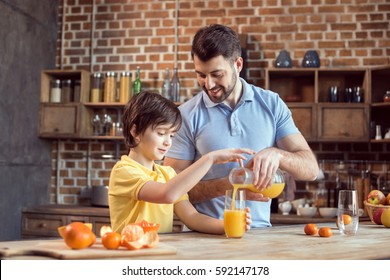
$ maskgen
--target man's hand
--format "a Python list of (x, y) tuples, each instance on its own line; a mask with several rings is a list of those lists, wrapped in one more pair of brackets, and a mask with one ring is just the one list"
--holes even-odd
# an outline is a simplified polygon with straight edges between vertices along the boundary
[(253, 170), (254, 176), (254, 186), (260, 190), (266, 187), (271, 186), (273, 178), (276, 172), (279, 167), (281, 156), (277, 148), (271, 147), (260, 151), (250, 160), (246, 166), (247, 167)]

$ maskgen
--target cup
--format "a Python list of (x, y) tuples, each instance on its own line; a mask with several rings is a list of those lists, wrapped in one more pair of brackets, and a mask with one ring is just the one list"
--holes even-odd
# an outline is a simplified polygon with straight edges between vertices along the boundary
[(345, 88), (344, 92), (345, 102), (348, 102), (349, 103), (353, 101), (353, 89), (349, 87), (347, 88)]
[(359, 103), (363, 102), (363, 98), (364, 92), (362, 88), (358, 86), (353, 88), (353, 102), (358, 103)]
[(283, 215), (289, 215), (289, 211), (290, 212), (292, 208), (292, 204), (288, 201), (284, 201), (286, 202), (280, 202), (278, 206)]
[(356, 235), (358, 229), (359, 217), (358, 200), (357, 191), (353, 190), (340, 190), (338, 200), (338, 213), (337, 217), (339, 232), (344, 235), (352, 236)]
[(338, 102), (338, 87), (336, 86), (331, 86), (329, 89), (329, 101), (332, 102)]
[(237, 190), (235, 191), (231, 190), (227, 190), (226, 192), (224, 208), (224, 226), (225, 234), (227, 238), (240, 238), (244, 235), (246, 226), (245, 200), (245, 190)]

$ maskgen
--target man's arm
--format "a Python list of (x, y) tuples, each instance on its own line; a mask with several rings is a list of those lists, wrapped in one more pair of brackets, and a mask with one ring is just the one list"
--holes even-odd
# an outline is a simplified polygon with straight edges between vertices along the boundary
[(295, 134), (282, 138), (277, 144), (282, 150), (282, 159), (280, 163), (280, 168), (286, 171), (296, 179), (299, 180), (309, 180), (307, 181), (315, 180), (317, 177), (319, 172), (319, 168), (317, 160), (314, 154), (311, 150), (308, 144), (304, 138), (301, 134)]
[(277, 142), (277, 147), (272, 147), (261, 150), (255, 155), (247, 165), (248, 168), (252, 168), (255, 175), (254, 181), (256, 187), (270, 186), (273, 176), (275, 173), (277, 168), (280, 168), (288, 173), (296, 179), (301, 180), (308, 180), (308, 181), (316, 179), (319, 172), (319, 169), (317, 161), (307, 142), (301, 134), (293, 134), (283, 138)]

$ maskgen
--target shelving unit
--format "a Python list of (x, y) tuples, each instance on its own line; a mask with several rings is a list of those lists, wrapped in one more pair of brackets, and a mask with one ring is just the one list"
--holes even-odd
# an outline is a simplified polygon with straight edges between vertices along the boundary
[[(383, 102), (383, 96), (386, 90), (390, 90), (390, 65), (370, 68), (274, 68), (266, 69), (266, 75), (265, 88), (278, 93), (287, 104), (291, 111), (297, 126), (308, 141), (336, 142), (390, 142), (390, 139), (378, 140), (370, 139), (370, 123), (374, 122), (382, 127), (382, 136), (390, 126), (390, 118), (386, 117), (390, 111), (390, 103)], [(44, 70), (41, 75), (41, 96), (39, 132), (40, 137), (59, 139), (63, 138), (118, 141), (123, 140), (123, 136), (111, 135), (94, 135), (91, 121), (94, 115), (107, 113), (113, 116), (113, 121), (119, 122), (125, 103), (118, 102), (110, 103), (101, 102), (95, 103), (89, 102), (90, 86), (90, 72), (82, 70), (78, 71), (68, 70)], [(80, 80), (81, 84), (80, 99), (69, 103), (50, 103), (49, 97), (50, 91), (50, 82), (54, 79), (67, 79)], [(350, 103), (341, 98), (341, 102), (332, 103), (329, 99), (329, 86), (338, 86), (342, 95), (345, 88), (361, 87), (364, 93), (362, 103)]]
[[(360, 142), (369, 141), (370, 100), (369, 73), (368, 68), (346, 68), (340, 69), (310, 68), (295, 68), (283, 69), (275, 68), (266, 70), (266, 80), (265, 87), (279, 94), (282, 99), (286, 102), (292, 113), (294, 119), (297, 126), (308, 141), (335, 141), (339, 142), (348, 141)], [(362, 102), (356, 103), (348, 102), (343, 98), (340, 98), (340, 102), (331, 103), (329, 97), (329, 88), (332, 86), (337, 86), (342, 97), (344, 93), (345, 88), (359, 87), (363, 89), (364, 96)]]
[[(102, 102), (96, 103), (91, 103), (89, 98), (90, 92), (90, 72), (83, 70), (44, 70), (41, 74), (40, 116), (39, 129), (39, 136), (44, 138), (63, 139), (71, 139), (110, 140), (118, 141), (123, 140), (123, 136), (111, 135), (94, 135), (93, 127), (91, 121), (95, 114), (99, 114), (103, 115), (108, 112), (115, 122), (120, 121), (120, 117), (123, 109), (126, 104), (117, 102), (111, 103), (106, 103)], [(79, 99), (68, 103), (50, 103), (50, 83), (56, 79), (70, 79), (74, 81), (80, 81), (80, 95)]]
[[(383, 138), (388, 128), (390, 128), (390, 102), (384, 102), (383, 97), (386, 92), (390, 90), (390, 65), (388, 66), (381, 66), (370, 69), (371, 85), (371, 102), (372, 100), (371, 109), (371, 121), (376, 125), (381, 125), (382, 131)], [(376, 143), (390, 143), (390, 139), (385, 139), (379, 140), (371, 139), (371, 142)]]

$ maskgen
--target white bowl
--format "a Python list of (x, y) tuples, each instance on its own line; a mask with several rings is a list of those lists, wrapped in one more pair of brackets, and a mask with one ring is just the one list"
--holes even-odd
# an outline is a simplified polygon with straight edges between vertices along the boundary
[(297, 210), (299, 207), (300, 206), (304, 207), (302, 206), (304, 206), (306, 202), (306, 198), (301, 198), (299, 199), (298, 199), (291, 201), (293, 207), (292, 208), (294, 212), (297, 212)]
[(299, 207), (298, 210), (298, 215), (305, 217), (312, 217), (316, 215), (317, 211), (317, 207)]
[(336, 217), (337, 213), (337, 208), (327, 207), (320, 207), (319, 210), (320, 215), (324, 218), (331, 218)]

